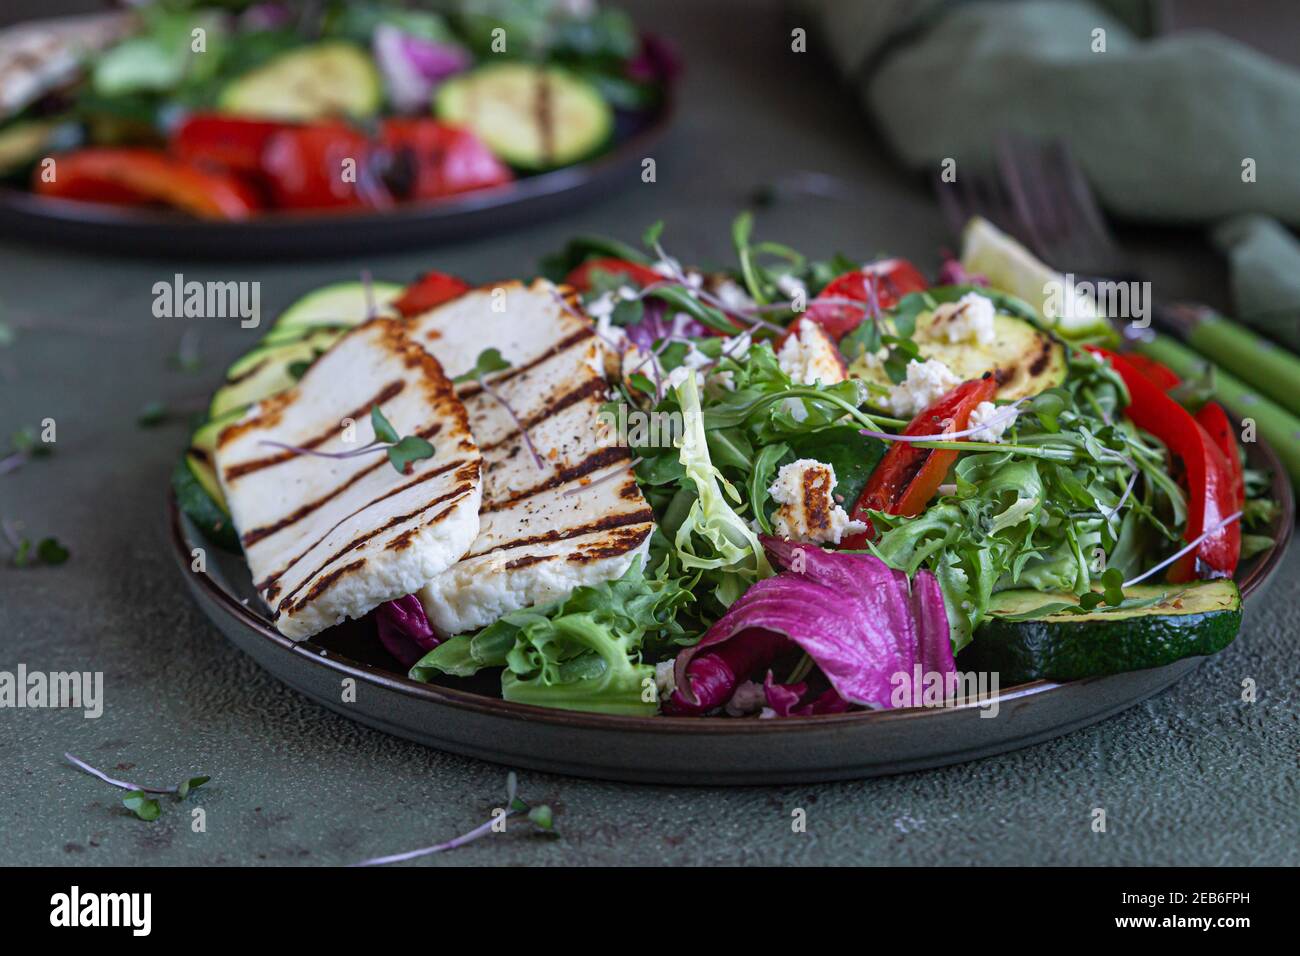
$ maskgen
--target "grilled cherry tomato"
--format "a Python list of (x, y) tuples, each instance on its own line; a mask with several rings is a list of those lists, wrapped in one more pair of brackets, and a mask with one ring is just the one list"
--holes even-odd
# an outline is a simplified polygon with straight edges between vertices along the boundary
[(138, 205), (161, 203), (206, 219), (243, 219), (255, 212), (260, 204), (250, 185), (234, 175), (205, 169), (154, 149), (93, 147), (55, 156), (54, 177), (47, 182), (40, 167), (33, 177), (33, 189), (41, 195), (89, 201)]
[(1122, 356), (1101, 348), (1088, 346), (1090, 352), (1109, 361), (1129, 389), (1131, 401), (1124, 413), (1139, 427), (1160, 439), (1183, 466), (1188, 512), (1185, 541), (1194, 541), (1208, 529), (1218, 527), (1190, 553), (1174, 564), (1168, 573), (1168, 580), (1179, 584), (1198, 577), (1229, 577), (1234, 573), (1240, 556), (1240, 522), (1223, 525), (1223, 520), (1239, 509), (1238, 500), (1244, 485), (1236, 478), (1223, 448), (1202, 424)]
[[(869, 519), (870, 510), (908, 516), (919, 515), (934, 496), (959, 454), (956, 450), (925, 449), (902, 441), (892, 443), (880, 463), (872, 473), (853, 510), (852, 518), (868, 523), (868, 530), (842, 539), (841, 547), (854, 549), (863, 547), (876, 536)], [(964, 430), (974, 409), (982, 402), (991, 400), (997, 388), (995, 377), (988, 372), (983, 378), (964, 382), (942, 396), (916, 416), (903, 432), (902, 436), (936, 436)]]
[(469, 284), (454, 276), (436, 271), (429, 271), (405, 289), (399, 297), (392, 303), (397, 312), (404, 317), (409, 317), (422, 314), (435, 307), (458, 297), (470, 288)]
[(604, 272), (623, 276), (630, 280), (633, 284), (643, 288), (654, 283), (661, 281), (665, 278), (649, 267), (631, 261), (610, 257), (602, 257), (587, 260), (572, 270), (565, 278), (565, 283), (580, 292), (586, 292), (591, 288), (593, 272)]
[(842, 303), (836, 304), (824, 300), (839, 300), (848, 299), (857, 302), (870, 303), (874, 294), (876, 308), (881, 311), (893, 308), (904, 295), (928, 288), (928, 283), (922, 274), (907, 260), (894, 258), (881, 260), (835, 278), (807, 305), (806, 316), (821, 325), (837, 341), (862, 322), (867, 313), (863, 308)]

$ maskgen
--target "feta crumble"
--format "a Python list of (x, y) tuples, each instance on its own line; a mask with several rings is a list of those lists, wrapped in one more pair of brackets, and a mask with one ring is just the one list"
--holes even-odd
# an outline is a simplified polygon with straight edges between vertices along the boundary
[(961, 384), (961, 380), (943, 363), (933, 358), (922, 362), (915, 359), (907, 365), (905, 381), (892, 386), (885, 403), (889, 410), (898, 418), (912, 418), (950, 390)]
[[(969, 416), (968, 427), (977, 430), (970, 435), (971, 440), (994, 442), (1000, 441), (1005, 432), (1013, 426), (1018, 417), (1019, 410), (1012, 406), (997, 406), (991, 402), (985, 401), (979, 403)], [(986, 425), (993, 418), (1000, 418), (1001, 420)]]
[(941, 304), (934, 310), (933, 319), (929, 327), (929, 334), (932, 338), (945, 340), (951, 344), (973, 341), (982, 346), (992, 345), (996, 337), (994, 320), (996, 312), (993, 302), (988, 297), (970, 291), (955, 302)]
[(721, 302), (725, 310), (736, 312), (747, 312), (755, 307), (756, 303), (738, 283), (728, 278), (718, 282), (712, 290), (717, 299)]
[(675, 660), (671, 659), (655, 664), (655, 683), (660, 701), (672, 696), (676, 689), (675, 676)]
[(783, 342), (777, 355), (779, 367), (798, 385), (812, 385), (820, 381), (822, 385), (833, 385), (845, 380), (847, 376), (844, 361), (835, 342), (816, 322), (800, 319), (796, 327), (796, 333), (788, 336)]
[(839, 545), (844, 535), (867, 531), (867, 524), (850, 519), (848, 514), (835, 500), (833, 494), (836, 482), (833, 466), (813, 459), (801, 459), (782, 467), (768, 492), (779, 506), (773, 517), (773, 531), (784, 539), (810, 543), (830, 542)]
[(798, 299), (807, 302), (807, 288), (803, 281), (791, 274), (786, 273), (778, 276), (776, 280), (776, 285), (779, 291), (788, 298), (792, 300)]

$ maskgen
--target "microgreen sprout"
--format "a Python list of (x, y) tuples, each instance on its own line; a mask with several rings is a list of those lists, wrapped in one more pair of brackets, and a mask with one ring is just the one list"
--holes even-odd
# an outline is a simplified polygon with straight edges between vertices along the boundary
[(19, 568), (42, 564), (54, 566), (62, 564), (68, 560), (70, 553), (55, 537), (46, 537), (35, 541), (19, 534), (13, 524), (7, 520), (0, 520), (0, 534), (11, 550), (10, 560), (12, 565)]
[(299, 455), (342, 460), (382, 451), (386, 453), (389, 461), (400, 474), (409, 474), (415, 461), (433, 457), (436, 451), (432, 443), (421, 437), (413, 435), (401, 437), (376, 404), (371, 410), (371, 420), (376, 440), (359, 448), (343, 452), (323, 452), (270, 440), (261, 440), (261, 444)]
[(484, 393), (500, 404), (519, 430), (525, 445), (536, 467), (540, 470), (544, 470), (544, 464), (531, 439), (528, 429), (523, 421), (504, 396), (487, 384), (484, 376), (511, 368), (511, 363), (503, 358), (498, 349), (488, 348), (479, 353), (474, 367), (469, 371), (454, 378), (453, 382), (458, 384), (476, 382)]
[(402, 853), (369, 859), (352, 865), (357, 866), (375, 866), (407, 861), (412, 859), (456, 849), (499, 829), (504, 830), (501, 820), (522, 815), (538, 829), (547, 832), (554, 832), (554, 816), (551, 806), (544, 804), (531, 804), (518, 796), (516, 774), (511, 770), (507, 778), (506, 806), (495, 812), (490, 819), (464, 834), (442, 843)]
[(150, 795), (174, 795), (178, 801), (183, 801), (191, 792), (209, 782), (211, 778), (205, 775), (197, 775), (183, 779), (178, 785), (170, 787), (156, 787), (142, 786), (112, 777), (73, 755), (65, 752), (64, 756), (71, 764), (84, 772), (120, 789), (128, 791), (122, 799), (123, 805), (134, 813), (139, 819), (152, 822), (160, 817), (161, 809), (159, 802)]

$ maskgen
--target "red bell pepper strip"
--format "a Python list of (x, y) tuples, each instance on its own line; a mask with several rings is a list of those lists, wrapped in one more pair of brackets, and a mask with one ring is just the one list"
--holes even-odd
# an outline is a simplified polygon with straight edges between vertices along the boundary
[(837, 341), (861, 323), (868, 313), (865, 309), (851, 305), (830, 303), (818, 300), (849, 299), (857, 302), (870, 303), (874, 294), (876, 308), (881, 311), (893, 308), (905, 295), (928, 288), (928, 283), (922, 274), (907, 260), (894, 258), (879, 261), (834, 278), (808, 305), (805, 316), (817, 322)]
[(1164, 364), (1139, 353), (1129, 353), (1124, 357), (1137, 371), (1156, 384), (1163, 391), (1168, 391), (1181, 383), (1181, 378)]
[(664, 280), (664, 277), (649, 267), (630, 261), (609, 257), (588, 259), (576, 267), (566, 276), (565, 283), (580, 292), (590, 291), (592, 283), (592, 273), (603, 272), (623, 276), (629, 280), (632, 284), (641, 288)]
[[(843, 538), (841, 548), (860, 549), (876, 535), (870, 525), (869, 512), (876, 511), (907, 516), (919, 515), (934, 496), (958, 455), (959, 451), (919, 448), (909, 442), (894, 442), (868, 480), (852, 512), (852, 518), (868, 523), (868, 530)], [(982, 378), (964, 382), (942, 396), (916, 416), (901, 434), (905, 436), (937, 436), (966, 429), (972, 411), (982, 402), (991, 400), (998, 387), (994, 376), (989, 372)]]
[(429, 271), (405, 289), (402, 293), (392, 304), (396, 311), (403, 317), (410, 317), (422, 314), (437, 306), (454, 299), (470, 289), (469, 284), (454, 276), (436, 271)]
[(55, 156), (54, 177), (47, 181), (39, 168), (33, 178), (33, 190), (39, 194), (53, 197), (115, 203), (138, 204), (162, 203), (206, 219), (244, 219), (257, 211), (259, 204), (255, 191), (245, 182), (232, 174), (207, 170), (154, 149), (93, 147)]
[(1222, 406), (1210, 401), (1195, 414), (1195, 419), (1224, 454), (1235, 493), (1236, 506), (1239, 510), (1245, 504), (1245, 489), (1244, 470), (1233, 425)]
[(1126, 358), (1101, 348), (1088, 346), (1090, 352), (1109, 361), (1129, 390), (1131, 402), (1124, 412), (1139, 427), (1160, 439), (1183, 466), (1188, 508), (1187, 526), (1184, 539), (1190, 543), (1209, 529), (1218, 527), (1196, 549), (1174, 564), (1166, 575), (1171, 582), (1182, 583), (1201, 577), (1229, 577), (1234, 573), (1240, 556), (1240, 524), (1235, 522), (1223, 526), (1223, 521), (1238, 509), (1238, 491), (1232, 470), (1222, 448), (1192, 415), (1134, 367)]
[(243, 174), (256, 175), (261, 171), (262, 155), (268, 142), (274, 134), (293, 127), (283, 123), (218, 114), (195, 113), (189, 116), (174, 130), (169, 140), (169, 146), (172, 154), (197, 165), (222, 168)]

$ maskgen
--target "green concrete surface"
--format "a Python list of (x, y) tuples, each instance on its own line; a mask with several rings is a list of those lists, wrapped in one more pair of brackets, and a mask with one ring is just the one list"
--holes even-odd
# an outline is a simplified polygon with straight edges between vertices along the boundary
[[(0, 670), (102, 670), (106, 707), (99, 720), (56, 710), (0, 710), (0, 864), (172, 865), (339, 864), (443, 841), (480, 823), (502, 799), (505, 769), (408, 744), (329, 713), (266, 675), (222, 638), (191, 601), (166, 546), (163, 507), (167, 478), (186, 436), (183, 424), (139, 429), (136, 413), (151, 400), (196, 408), (253, 335), (230, 320), (169, 320), (151, 316), (152, 285), (181, 271), (187, 279), (258, 280), (268, 313), (314, 286), (370, 268), (378, 278), (402, 280), (432, 266), (482, 281), (530, 273), (539, 256), (578, 231), (609, 232), (634, 240), (653, 219), (664, 218), (669, 251), (689, 261), (726, 258), (729, 222), (752, 189), (791, 169), (819, 169), (862, 184), (861, 202), (799, 201), (763, 213), (758, 231), (816, 254), (894, 252), (931, 266), (946, 237), (936, 205), (921, 185), (901, 178), (852, 101), (814, 54), (794, 55), (776, 4), (732, 2), (633, 5), (641, 20), (679, 38), (689, 63), (676, 131), (657, 152), (658, 183), (629, 182), (622, 193), (569, 218), (451, 248), (305, 264), (146, 261), (0, 243), (0, 319), (17, 329), (16, 341), (0, 350), (0, 434), (51, 416), (58, 425), (57, 453), (0, 478), (0, 512), (35, 536), (55, 533), (73, 552), (62, 568), (0, 569)], [(522, 824), (426, 864), (1293, 864), (1297, 862), (1297, 636), (1300, 632), (1300, 554), (1291, 553), (1270, 591), (1248, 608), (1243, 632), (1233, 645), (1166, 693), (1101, 724), (1016, 753), (929, 772), (854, 783), (726, 790), (617, 785), (524, 772), (520, 791), (557, 809), (558, 838), (529, 834)], [(1161, 294), (1225, 304), (1224, 269), (1197, 237), (1172, 232), (1126, 235), (1126, 246)], [(137, 782), (166, 784), (197, 771), (214, 779), (184, 806), (166, 802), (159, 822), (139, 822), (119, 806), (117, 791), (61, 763), (64, 750)], [(187, 328), (199, 328), (202, 370), (186, 374), (168, 363)], [(207, 832), (191, 832), (189, 809), (206, 811)], [(1091, 832), (1094, 807), (1106, 810), (1107, 832)], [(791, 832), (795, 809), (807, 811), (807, 832)], [(1240, 700), (1246, 678), (1257, 685), (1257, 702)]]

